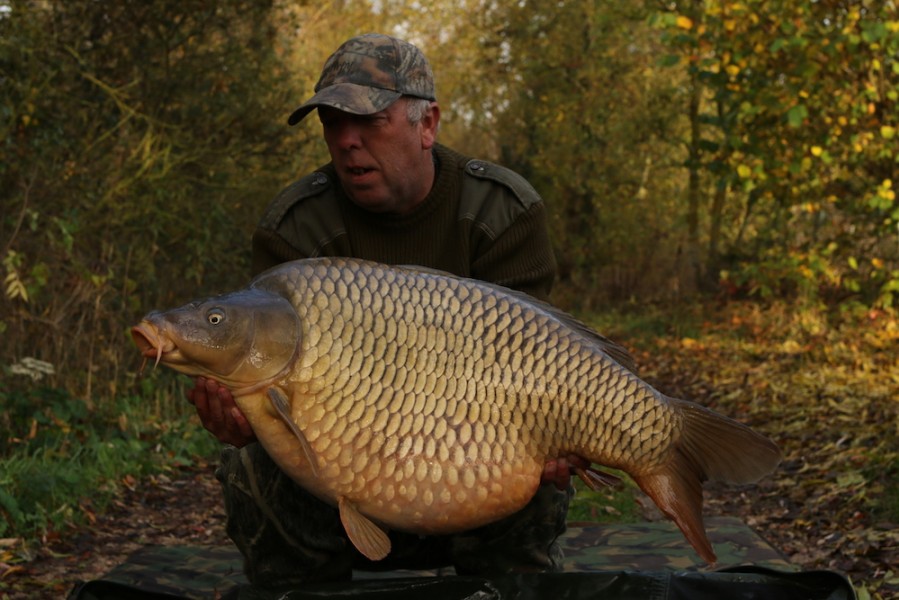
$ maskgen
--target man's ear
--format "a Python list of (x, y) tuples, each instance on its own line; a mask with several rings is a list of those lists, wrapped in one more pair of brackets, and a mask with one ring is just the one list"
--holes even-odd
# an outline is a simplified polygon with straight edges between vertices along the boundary
[(436, 142), (437, 132), (439, 127), (440, 113), (439, 105), (435, 102), (431, 102), (429, 107), (422, 119), (420, 123), (421, 128), (422, 149), (427, 150), (431, 149)]

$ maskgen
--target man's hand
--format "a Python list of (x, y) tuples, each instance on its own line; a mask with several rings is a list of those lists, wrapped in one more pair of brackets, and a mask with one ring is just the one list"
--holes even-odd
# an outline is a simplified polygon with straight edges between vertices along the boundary
[(573, 470), (577, 468), (586, 469), (592, 464), (587, 460), (577, 455), (570, 454), (566, 457), (561, 457), (557, 459), (551, 459), (546, 462), (541, 480), (541, 484), (554, 484), (558, 490), (567, 490), (570, 484), (570, 480)]
[(214, 380), (198, 377), (194, 388), (188, 391), (187, 396), (189, 402), (194, 405), (204, 428), (214, 435), (220, 442), (240, 448), (252, 442), (256, 441), (256, 437), (249, 423), (235, 403), (231, 391)]

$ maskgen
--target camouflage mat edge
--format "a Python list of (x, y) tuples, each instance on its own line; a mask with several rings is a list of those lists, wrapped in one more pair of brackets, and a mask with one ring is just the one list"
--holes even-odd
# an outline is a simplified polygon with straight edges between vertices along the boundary
[[(570, 524), (567, 532), (561, 539), (565, 557), (564, 572), (576, 572), (615, 569), (641, 571), (710, 571), (709, 567), (686, 545), (679, 529), (671, 521), (634, 523), (618, 525)], [(719, 559), (714, 570), (743, 565), (751, 565), (778, 570), (798, 570), (753, 530), (740, 520), (732, 517), (712, 517), (705, 520), (708, 533)]]
[[(136, 552), (103, 578), (74, 588), (69, 599), (86, 600), (190, 598), (238, 598), (242, 600), (261, 600), (277, 597), (296, 599), (326, 597), (395, 597), (470, 598), (504, 598), (514, 591), (514, 598), (557, 598), (562, 588), (570, 598), (712, 598), (737, 584), (741, 598), (795, 598), (850, 599), (856, 597), (847, 581), (835, 572), (801, 573), (749, 527), (736, 518), (721, 517), (707, 519), (708, 532), (720, 558), (715, 570), (711, 570), (690, 551), (678, 529), (669, 522), (616, 525), (572, 524), (561, 540), (566, 559), (563, 573), (485, 579), (465, 577), (432, 577), (453, 574), (452, 569), (435, 572), (392, 571), (385, 573), (355, 572), (353, 584), (324, 584), (274, 595), (249, 588), (241, 570), (241, 557), (235, 548), (201, 546), (147, 547)], [(692, 590), (687, 596), (669, 595), (674, 589)]]

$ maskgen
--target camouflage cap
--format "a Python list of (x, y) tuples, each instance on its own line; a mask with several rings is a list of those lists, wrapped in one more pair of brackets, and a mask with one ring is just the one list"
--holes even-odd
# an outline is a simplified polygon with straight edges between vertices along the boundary
[(366, 34), (352, 38), (341, 45), (326, 61), (320, 78), (315, 87), (315, 95), (292, 113), (288, 119), (289, 125), (295, 125), (317, 106), (330, 106), (346, 112), (363, 115), (376, 113), (388, 107), (403, 95), (416, 97), (434, 101), (436, 97), (432, 71), (425, 57), (417, 47), (407, 42), (382, 34)]

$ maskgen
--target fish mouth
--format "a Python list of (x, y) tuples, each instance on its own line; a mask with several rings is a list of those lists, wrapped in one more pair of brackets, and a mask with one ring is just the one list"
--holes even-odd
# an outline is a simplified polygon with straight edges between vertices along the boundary
[(144, 358), (139, 372), (143, 371), (149, 359), (154, 359), (154, 369), (165, 359), (166, 363), (178, 362), (177, 358), (180, 356), (175, 345), (170, 338), (162, 334), (158, 327), (148, 321), (143, 321), (131, 329), (132, 338)]

